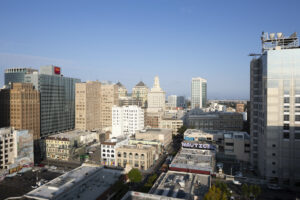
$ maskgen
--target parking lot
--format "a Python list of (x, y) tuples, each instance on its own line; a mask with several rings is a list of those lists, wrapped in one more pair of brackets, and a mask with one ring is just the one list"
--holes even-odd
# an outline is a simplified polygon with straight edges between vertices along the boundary
[(50, 171), (45, 169), (43, 170), (39, 170), (34, 172), (30, 171), (27, 172), (21, 175), (17, 175), (13, 177), (7, 177), (1, 182), (0, 183), (0, 200), (4, 199), (8, 197), (12, 197), (12, 193), (14, 197), (22, 196), (35, 188), (31, 187), (36, 185), (37, 178), (39, 180), (43, 179), (47, 181), (49, 181), (61, 175), (61, 173)]

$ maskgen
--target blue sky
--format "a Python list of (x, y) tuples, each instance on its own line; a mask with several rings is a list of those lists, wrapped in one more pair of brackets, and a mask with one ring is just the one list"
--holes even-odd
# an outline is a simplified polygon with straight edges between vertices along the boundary
[(260, 52), (260, 40), (261, 32), (282, 32), (287, 35), (300, 31), (299, 1), (255, 1), (221, 0), (217, 1), (183, 0), (146, 0), (94, 1), (88, 0), (52, 1), (33, 1), (1, 0), (0, 5), (0, 82), (2, 87), (4, 77), (3, 73), (5, 68), (16, 67), (32, 67), (37, 68), (41, 65), (55, 64), (62, 67), (62, 73), (66, 76), (79, 78), (83, 81), (90, 80), (110, 80), (115, 82), (120, 81), (131, 91), (132, 87), (141, 80), (152, 88), (154, 75), (160, 76), (161, 87), (169, 94), (190, 96), (190, 84), (192, 77), (202, 77), (208, 80), (208, 98), (213, 99), (249, 99), (249, 63), (251, 58), (246, 55), (252, 52)]

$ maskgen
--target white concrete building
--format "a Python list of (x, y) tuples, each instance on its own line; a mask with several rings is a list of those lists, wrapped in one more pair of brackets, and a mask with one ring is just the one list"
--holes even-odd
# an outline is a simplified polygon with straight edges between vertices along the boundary
[(120, 147), (120, 146), (128, 144), (128, 139), (125, 137), (119, 137), (117, 138), (112, 138), (101, 143), (101, 164), (109, 166), (117, 166), (116, 159), (116, 148)]
[(165, 92), (160, 88), (159, 77), (157, 76), (155, 76), (154, 80), (154, 84), (149, 93), (148, 94), (148, 107), (147, 112), (156, 112), (163, 111), (165, 108)]
[(191, 107), (192, 109), (197, 108), (202, 108), (206, 106), (207, 100), (207, 80), (206, 80), (202, 78), (198, 77), (196, 78), (192, 78), (191, 89)]
[(138, 130), (142, 130), (144, 127), (144, 110), (136, 105), (131, 105), (133, 106), (125, 106), (121, 107), (113, 106), (112, 111), (112, 133), (111, 137), (116, 137), (126, 135), (132, 135)]

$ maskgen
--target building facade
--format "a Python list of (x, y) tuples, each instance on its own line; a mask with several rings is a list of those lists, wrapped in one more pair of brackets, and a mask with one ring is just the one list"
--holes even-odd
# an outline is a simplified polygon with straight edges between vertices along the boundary
[(97, 81), (89, 81), (85, 83), (76, 83), (75, 100), (75, 127), (76, 129), (85, 130), (89, 130), (100, 129), (101, 127), (101, 92), (101, 83)]
[(119, 101), (118, 94), (118, 87), (116, 84), (106, 83), (102, 83), (101, 88), (101, 117), (100, 115), (101, 121), (101, 128), (113, 127), (112, 126), (112, 108), (114, 105), (118, 105)]
[(148, 94), (148, 105), (147, 112), (159, 112), (164, 110), (165, 108), (165, 103), (166, 99), (165, 97), (165, 93), (160, 87), (159, 78), (157, 75), (154, 79), (154, 83), (153, 87)]
[(147, 140), (156, 140), (161, 142), (165, 149), (172, 141), (172, 130), (170, 129), (145, 129), (147, 130), (136, 131), (135, 137), (136, 139)]
[(34, 72), (31, 74), (25, 74), (25, 83), (32, 83), (36, 89), (40, 92), (40, 131), (40, 136), (43, 138), (47, 136), (61, 131), (74, 129), (75, 125), (75, 84), (81, 81), (78, 79), (65, 77), (61, 75), (61, 68), (56, 66), (44, 66), (40, 67), (40, 72)]
[(191, 107), (192, 109), (197, 108), (202, 108), (206, 106), (207, 100), (207, 80), (206, 80), (202, 78), (198, 77), (196, 78), (192, 78), (191, 89)]
[(38, 70), (30, 68), (10, 68), (5, 70), (4, 79), (4, 84), (7, 86), (9, 86), (9, 83), (21, 83), (25, 81), (25, 75), (28, 74), (32, 74), (33, 72), (37, 72)]
[(16, 172), (20, 170), (24, 167), (32, 166), (34, 162), (33, 147), (33, 135), (27, 130), (15, 130), (9, 127), (10, 128), (1, 128), (0, 131), (0, 171), (3, 170), (7, 171), (8, 173), (12, 173)]
[(116, 157), (117, 159), (117, 153), (116, 155), (117, 150), (116, 149), (121, 146), (124, 145), (128, 144), (128, 139), (125, 137), (119, 137), (117, 138), (112, 138), (107, 140), (103, 142), (101, 142), (101, 164), (108, 166), (117, 166)]
[(33, 87), (32, 83), (13, 83), (10, 92), (10, 126), (18, 130), (25, 130), (23, 129), (29, 130), (33, 135), (33, 139), (36, 140), (40, 139), (40, 93), (35, 89)]
[(46, 155), (47, 159), (55, 160), (68, 161), (77, 161), (79, 160), (81, 155), (85, 155), (86, 151), (85, 147), (88, 145), (93, 144), (99, 142), (99, 134), (96, 132), (88, 132), (77, 130), (72, 130), (74, 131), (70, 131), (57, 134), (49, 136), (46, 139)]
[(132, 168), (137, 168), (141, 170), (146, 170), (152, 166), (154, 162), (154, 159), (155, 155), (153, 155), (153, 150), (154, 152), (155, 148), (149, 145), (146, 145), (138, 144), (136, 145), (125, 145), (121, 146), (116, 149), (117, 153), (117, 166), (124, 167), (124, 169), (128, 163)]
[(116, 84), (118, 87), (118, 94), (119, 98), (122, 97), (127, 97), (127, 92), (128, 92), (125, 86), (123, 85), (119, 82)]
[(144, 111), (141, 107), (135, 106), (124, 106), (120, 107), (116, 106), (112, 106), (112, 137), (116, 137), (125, 135), (129, 136), (134, 134), (136, 132), (135, 131), (144, 129)]
[(188, 127), (198, 129), (203, 129), (220, 130), (224, 130), (241, 131), (243, 128), (243, 115), (239, 113), (233, 112), (234, 113), (224, 112), (204, 112), (198, 109), (194, 109), (189, 112), (186, 121)]
[(172, 108), (173, 108), (177, 107), (178, 103), (177, 105), (177, 95), (169, 95), (168, 98), (168, 106)]
[(166, 129), (171, 129), (173, 134), (177, 134), (179, 129), (183, 126), (183, 120), (179, 119), (169, 119), (165, 118), (160, 121), (160, 125), (159, 128)]
[(137, 99), (138, 101), (142, 102), (142, 107), (147, 107), (147, 101), (148, 97), (149, 89), (141, 80), (132, 90), (132, 97)]
[(296, 32), (289, 37), (282, 36), (282, 33), (277, 33), (277, 37), (273, 34), (262, 34), (262, 55), (253, 59), (250, 64), (250, 89), (251, 111), (250, 116), (251, 148), (251, 159), (253, 166), (258, 169), (259, 174), (266, 178), (268, 181), (296, 187), (300, 185), (300, 158), (299, 156), (300, 146), (300, 55), (299, 41)]
[(10, 125), (10, 89), (8, 88), (2, 88), (4, 89), (0, 89), (0, 111), (1, 109), (0, 116), (0, 128), (3, 127), (9, 127)]

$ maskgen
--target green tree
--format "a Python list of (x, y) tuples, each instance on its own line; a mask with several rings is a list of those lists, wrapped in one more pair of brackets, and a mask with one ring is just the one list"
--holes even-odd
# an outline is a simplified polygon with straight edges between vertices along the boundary
[(227, 197), (225, 193), (222, 193), (221, 189), (217, 187), (214, 184), (205, 195), (204, 198), (204, 200), (227, 200)]
[(132, 168), (128, 174), (128, 177), (131, 183), (132, 182), (137, 183), (137, 182), (141, 182), (142, 178), (142, 174), (141, 173), (138, 169), (134, 168), (133, 169)]
[(178, 129), (178, 133), (183, 134), (187, 129), (187, 127), (183, 125), (183, 126)]
[(243, 184), (242, 187), (242, 194), (245, 198), (249, 198), (251, 191), (250, 193), (250, 188), (247, 184)]
[(250, 192), (253, 196), (254, 194), (255, 199), (256, 198), (261, 194), (261, 190), (260, 186), (256, 185), (251, 185), (250, 188)]

